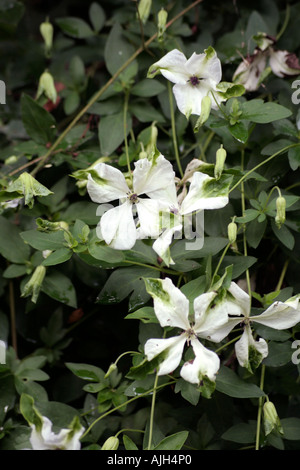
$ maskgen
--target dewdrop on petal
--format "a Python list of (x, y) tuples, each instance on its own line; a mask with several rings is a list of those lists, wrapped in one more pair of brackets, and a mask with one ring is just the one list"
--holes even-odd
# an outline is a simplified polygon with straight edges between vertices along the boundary
[(119, 439), (115, 436), (111, 436), (105, 441), (101, 449), (102, 450), (117, 450), (119, 446)]
[(276, 200), (276, 213), (275, 222), (279, 230), (284, 223), (286, 219), (285, 214), (286, 205), (286, 201), (284, 197), (283, 196), (279, 196)]
[(221, 177), (223, 171), (226, 158), (227, 154), (226, 150), (222, 147), (224, 146), (222, 144), (221, 147), (217, 150), (216, 155), (216, 162), (214, 170), (214, 175), (217, 180)]

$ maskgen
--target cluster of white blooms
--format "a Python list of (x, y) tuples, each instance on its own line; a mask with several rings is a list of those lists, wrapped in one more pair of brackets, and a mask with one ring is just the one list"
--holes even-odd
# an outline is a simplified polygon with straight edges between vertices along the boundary
[(238, 325), (243, 325), (243, 333), (241, 337), (235, 344), (236, 357), (240, 365), (252, 372), (268, 354), (268, 345), (264, 339), (255, 340), (252, 334), (251, 323), (255, 322), (279, 330), (290, 328), (300, 322), (300, 294), (284, 302), (276, 301), (261, 314), (254, 316), (250, 315), (251, 304), (249, 295), (232, 281), (224, 297), (213, 290), (200, 295), (194, 300), (192, 321), (189, 320), (189, 302), (181, 290), (174, 286), (170, 278), (162, 280), (156, 279), (145, 279), (147, 289), (153, 298), (155, 313), (162, 327), (176, 327), (182, 330), (181, 335), (160, 339), (149, 339), (145, 345), (145, 354), (149, 361), (161, 355), (161, 359), (158, 369), (158, 375), (170, 374), (178, 367), (181, 361), (185, 343), (191, 344), (194, 354), (194, 359), (184, 363), (181, 368), (180, 375), (187, 381), (199, 385), (206, 377), (213, 383), (220, 366), (220, 361), (217, 354), (203, 346), (198, 338), (204, 339), (214, 343), (219, 343)]
[[(185, 175), (179, 184), (171, 164), (158, 150), (134, 163), (135, 167), (127, 179), (121, 171), (112, 166), (102, 162), (95, 165), (88, 175), (87, 190), (93, 202), (101, 204), (119, 200), (119, 205), (104, 212), (99, 223), (99, 232), (103, 240), (111, 247), (122, 250), (131, 250), (137, 239), (154, 238), (153, 249), (167, 266), (173, 263), (170, 253), (170, 246), (176, 232), (182, 232), (184, 218), (200, 211), (222, 208), (227, 205), (231, 179), (222, 174), (227, 151), (221, 148), (222, 163), (215, 170), (214, 178), (198, 170), (197, 166), (191, 170), (189, 164)], [(182, 332), (177, 336), (149, 339), (145, 345), (145, 354), (148, 361), (158, 360), (158, 375), (169, 374), (180, 366), (185, 345), (191, 345), (195, 357), (181, 366), (180, 374), (186, 381), (199, 385), (205, 380), (214, 382), (220, 366), (219, 355), (203, 345), (198, 338), (220, 344), (237, 325), (243, 326), (242, 337), (234, 344), (238, 363), (252, 372), (268, 354), (268, 345), (264, 339), (254, 339), (250, 325), (254, 322), (280, 330), (294, 326), (300, 321), (299, 294), (285, 302), (275, 302), (260, 315), (251, 316), (251, 298), (234, 281), (226, 291), (210, 290), (200, 295), (193, 302), (193, 320), (189, 320), (189, 299), (167, 278), (163, 280), (155, 279), (145, 279), (147, 291), (153, 297), (155, 313), (162, 327), (180, 328)], [(147, 77), (151, 78), (160, 73), (174, 84), (173, 91), (178, 108), (188, 119), (192, 114), (200, 116), (201, 126), (209, 116), (211, 109), (217, 109), (223, 101), (234, 94), (233, 84), (221, 81), (221, 63), (211, 46), (202, 54), (194, 54), (188, 59), (176, 48), (150, 67)], [(263, 72), (267, 55), (274, 73), (280, 76), (284, 73), (291, 73), (284, 51), (276, 51), (270, 46), (274, 43), (265, 37), (261, 37), (260, 47), (249, 62), (241, 64), (235, 75), (236, 81), (242, 82), (247, 90), (256, 88), (257, 70)], [(279, 63), (286, 64), (280, 68)]]

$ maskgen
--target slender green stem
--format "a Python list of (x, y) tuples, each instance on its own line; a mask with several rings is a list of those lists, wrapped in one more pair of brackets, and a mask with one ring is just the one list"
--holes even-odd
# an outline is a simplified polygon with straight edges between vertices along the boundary
[(10, 311), (11, 331), (11, 336), (12, 344), (17, 356), (17, 343), (16, 322), (16, 315), (15, 308), (14, 289), (13, 282), (11, 279), (9, 282), (9, 301)]
[(143, 430), (137, 429), (125, 428), (119, 431), (115, 434), (115, 437), (118, 437), (118, 435), (124, 432), (134, 432), (145, 433), (145, 431)]
[(223, 252), (220, 258), (217, 266), (212, 277), (211, 283), (211, 287), (210, 285), (211, 288), (215, 277), (217, 274), (225, 256), (230, 246), (230, 243), (228, 243), (223, 251)]
[[(139, 48), (135, 52), (115, 73), (105, 84), (99, 91), (94, 94), (94, 95), (75, 117), (68, 126), (59, 136), (46, 153), (42, 158), (38, 164), (31, 173), (32, 177), (44, 166), (51, 156), (54, 151), (63, 140), (75, 125), (88, 110), (103, 94), (109, 87), (130, 64), (158, 37), (158, 33), (156, 33), (151, 37)], [(179, 13), (166, 24), (166, 29), (168, 28), (181, 17), (198, 4), (204, 0), (196, 0), (183, 10)]]
[(239, 186), (252, 172), (256, 171), (256, 170), (270, 161), (274, 158), (282, 153), (283, 153), (291, 148), (295, 147), (300, 145), (300, 143), (296, 143), (287, 146), (273, 154), (265, 160), (257, 165), (240, 178), (238, 182), (231, 188), (230, 187), (229, 193), (231, 192)]
[[(130, 399), (123, 403), (106, 412), (100, 416), (90, 425), (82, 436), (81, 439), (82, 439), (88, 434), (95, 424), (96, 424), (102, 419), (113, 413), (119, 409), (131, 403), (140, 398), (145, 397), (153, 393), (154, 392), (154, 388), (153, 388)], [(156, 387), (156, 391), (164, 387), (172, 384), (176, 382), (176, 380), (174, 380)]]
[[(241, 194), (242, 214), (243, 218), (245, 215), (245, 207), (246, 209), (245, 202), (245, 198), (244, 183), (242, 180), (241, 185)], [(247, 257), (247, 246), (246, 231), (246, 227), (244, 224), (243, 237), (244, 256)], [(251, 287), (249, 271), (247, 268), (246, 273), (246, 278), (247, 282), (248, 294), (251, 299)], [(241, 155), (241, 169), (243, 172), (244, 166), (244, 150), (243, 148)]]
[(286, 29), (290, 18), (290, 8), (288, 2), (286, 5), (286, 12), (284, 21), (282, 26), (279, 32), (276, 37), (276, 41), (278, 41)]
[(233, 343), (234, 343), (241, 338), (242, 335), (239, 335), (239, 336), (229, 341), (225, 344), (220, 347), (214, 351), (217, 354), (222, 350), (226, 348)]
[[(257, 420), (256, 439), (256, 441), (255, 450), (259, 450), (260, 434), (261, 424), (262, 412), (264, 397), (262, 396), (263, 397), (259, 397), (259, 402)], [(261, 373), (260, 388), (262, 391), (264, 387), (265, 369), (265, 365), (262, 365)]]
[(151, 405), (150, 420), (149, 430), (148, 445), (147, 449), (151, 451), (153, 433), (154, 417), (155, 407), (156, 395), (158, 379), (158, 373), (156, 373), (153, 390), (152, 401)]
[(165, 272), (165, 273), (178, 276), (182, 275), (182, 273), (174, 271), (173, 271), (170, 269), (157, 267), (152, 265), (147, 264), (129, 260), (123, 260), (122, 262), (124, 263), (141, 266), (161, 272)]
[(123, 115), (123, 121), (124, 139), (124, 143), (126, 159), (127, 163), (128, 171), (131, 181), (132, 181), (132, 176), (130, 162), (129, 152), (128, 148), (127, 129), (127, 118), (128, 110), (129, 96), (129, 92), (127, 89), (125, 92), (124, 104)]
[(288, 260), (290, 259), (286, 260), (281, 273), (278, 283), (275, 290), (276, 291), (280, 290), (286, 273), (290, 260)]
[(168, 80), (168, 91), (170, 110), (171, 119), (172, 133), (173, 145), (174, 149), (175, 157), (177, 164), (181, 177), (183, 177), (183, 172), (180, 160), (180, 158), (178, 150), (177, 139), (176, 130), (175, 115), (173, 103), (173, 99), (172, 86), (170, 82)]

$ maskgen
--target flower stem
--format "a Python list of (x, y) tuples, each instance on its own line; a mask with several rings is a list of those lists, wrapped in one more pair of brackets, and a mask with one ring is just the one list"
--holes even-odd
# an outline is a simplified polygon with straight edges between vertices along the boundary
[(276, 291), (280, 290), (286, 273), (290, 260), (286, 260), (281, 273), (278, 283), (275, 289), (275, 291)]
[(178, 149), (176, 131), (175, 114), (174, 110), (173, 101), (172, 86), (170, 82), (168, 80), (168, 91), (170, 110), (171, 119), (172, 133), (173, 145), (175, 154), (175, 158), (177, 163), (178, 169), (180, 173), (181, 177), (183, 177), (183, 172), (180, 160)]
[(147, 449), (150, 450), (151, 450), (152, 441), (153, 431), (154, 417), (155, 405), (157, 386), (158, 378), (158, 374), (156, 373), (153, 390), (152, 401), (151, 405), (150, 420), (149, 430), (148, 445)]
[[(85, 437), (90, 431), (95, 424), (96, 424), (102, 419), (116, 411), (121, 408), (127, 405), (140, 398), (145, 397), (149, 395), (154, 392), (154, 389), (151, 389), (146, 392), (140, 394), (115, 407), (104, 413), (92, 422), (85, 432), (81, 437), (81, 439)], [(167, 383), (161, 384), (162, 385), (156, 387), (156, 391), (159, 389), (172, 384), (176, 382), (176, 380), (174, 380)]]
[[(263, 403), (264, 397), (259, 397), (259, 402), (257, 420), (256, 439), (256, 441), (255, 450), (259, 450), (260, 432), (261, 426), (261, 422)], [(264, 386), (265, 370), (265, 365), (262, 365), (261, 374), (260, 388), (262, 391)]]
[(270, 161), (277, 156), (286, 151), (289, 150), (289, 149), (300, 145), (300, 143), (296, 143), (287, 146), (273, 154), (265, 160), (257, 165), (240, 178), (238, 182), (231, 188), (230, 187), (229, 193), (231, 192), (239, 186), (251, 173), (255, 171), (262, 166)]
[[(243, 218), (245, 215), (245, 196), (244, 185), (244, 181), (242, 181), (241, 184), (241, 195), (242, 213)], [(247, 257), (247, 248), (246, 229), (246, 225), (244, 225), (243, 234), (243, 238), (244, 256)], [(251, 300), (251, 287), (249, 271), (247, 268), (246, 273), (246, 278), (247, 282), (248, 294)], [(244, 166), (244, 149), (242, 149), (241, 158), (241, 169), (243, 172)]]
[(125, 92), (123, 118), (124, 141), (126, 159), (127, 163), (128, 171), (131, 181), (132, 181), (132, 176), (130, 162), (129, 152), (128, 148), (127, 129), (127, 115), (128, 111), (129, 93), (127, 89)]

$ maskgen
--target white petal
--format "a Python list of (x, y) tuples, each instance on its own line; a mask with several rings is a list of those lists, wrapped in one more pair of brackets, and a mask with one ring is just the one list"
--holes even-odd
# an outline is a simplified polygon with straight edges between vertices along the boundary
[(136, 228), (132, 212), (132, 205), (127, 199), (126, 202), (119, 206), (113, 208), (103, 214), (100, 221), (100, 227), (103, 238), (107, 244), (116, 249), (125, 250), (131, 249), (134, 245), (136, 240)]
[(52, 430), (52, 422), (46, 417), (42, 417), (43, 421), (42, 429), (38, 432), (33, 424), (32, 427), (32, 431), (31, 435), (30, 440), (33, 450), (50, 450), (59, 449), (64, 447), (64, 441), (66, 437), (70, 430), (66, 429), (62, 429), (57, 435)]
[(151, 161), (146, 158), (138, 160), (135, 164), (135, 168), (133, 172), (133, 185), (134, 191), (138, 194), (147, 194), (150, 198), (155, 191), (166, 189), (169, 186), (174, 184), (175, 173), (171, 163), (160, 154), (158, 156), (154, 156)]
[(174, 49), (168, 53), (152, 66), (151, 67), (152, 70), (156, 69), (160, 69), (161, 74), (170, 81), (174, 83), (186, 83), (188, 79), (188, 73), (185, 68), (185, 63), (186, 65), (187, 60), (184, 54), (178, 50)]
[(265, 340), (261, 338), (257, 341), (255, 341), (252, 335), (251, 328), (247, 325), (240, 340), (237, 341), (235, 345), (235, 350), (237, 359), (240, 365), (247, 368), (249, 367), (249, 348), (252, 347), (256, 349), (259, 354), (261, 354), (261, 360), (268, 356), (268, 346)]
[(157, 201), (150, 199), (144, 199), (140, 198), (138, 203), (136, 205), (140, 226), (140, 233), (139, 238), (145, 238), (149, 237), (156, 238), (159, 236), (160, 228), (160, 220), (159, 213), (160, 207)]
[(177, 106), (181, 113), (183, 113), (188, 119), (191, 114), (200, 115), (201, 113), (201, 102), (204, 96), (206, 96), (209, 90), (201, 84), (194, 86), (189, 83), (183, 84), (177, 84), (173, 86), (173, 91), (176, 101)]
[(255, 91), (259, 86), (261, 74), (265, 70), (266, 66), (266, 54), (262, 53), (261, 51), (257, 51), (251, 56), (243, 60), (238, 67), (233, 75), (233, 79), (234, 83), (238, 83), (243, 85), (247, 91)]
[[(206, 338), (210, 338), (214, 337), (214, 332), (218, 332), (220, 327), (226, 324), (229, 319), (228, 315), (231, 310), (231, 306), (229, 302), (225, 299), (214, 304), (209, 308), (208, 307), (211, 301), (216, 297), (216, 292), (203, 294), (194, 300), (194, 304), (195, 318), (196, 324), (195, 322), (194, 330), (199, 337)], [(204, 303), (202, 299), (202, 298), (204, 298)]]
[(186, 362), (181, 369), (180, 374), (184, 380), (189, 382), (194, 383), (199, 385), (204, 376), (207, 376), (211, 381), (215, 381), (216, 375), (219, 369), (220, 365), (220, 360), (217, 354), (209, 350), (202, 345), (197, 339), (193, 338), (191, 342), (195, 356), (195, 359), (189, 362)]
[(190, 186), (189, 191), (183, 202), (181, 206), (181, 211), (182, 215), (191, 213), (191, 212), (203, 209), (216, 209), (224, 207), (228, 202), (227, 188), (220, 186), (220, 191), (212, 194), (210, 190), (206, 191), (206, 184), (215, 179), (207, 175), (200, 172), (195, 172), (193, 175)]
[(247, 292), (246, 292), (238, 286), (235, 282), (231, 282), (230, 286), (228, 290), (230, 293), (234, 298), (232, 301), (232, 309), (230, 312), (231, 315), (244, 315), (245, 317), (249, 317), (250, 313), (251, 301), (249, 296)]
[(155, 357), (165, 351), (166, 356), (162, 363), (159, 366), (158, 375), (163, 375), (168, 374), (174, 371), (178, 366), (181, 360), (182, 355), (184, 346), (187, 338), (185, 334), (183, 334), (178, 336), (165, 339), (151, 339), (147, 341), (144, 348), (146, 356), (148, 361), (150, 361)]
[(6, 345), (4, 341), (0, 340), (0, 364), (5, 364), (6, 360)]
[(162, 327), (169, 326), (178, 327), (184, 330), (190, 329), (190, 324), (188, 319), (189, 309), (189, 301), (185, 296), (173, 283), (170, 278), (160, 279), (148, 279), (145, 280), (147, 290), (154, 300), (154, 307), (155, 313)]
[(229, 318), (227, 322), (226, 323), (222, 323), (218, 326), (215, 326), (210, 329), (212, 330), (201, 331), (199, 334), (200, 337), (207, 339), (210, 341), (218, 343), (220, 342), (225, 338), (226, 338), (233, 328), (234, 328), (242, 322), (242, 318)]
[(170, 257), (169, 252), (169, 248), (172, 242), (173, 237), (176, 232), (181, 232), (182, 230), (182, 226), (181, 224), (168, 229), (165, 229), (163, 232), (152, 245), (153, 250), (157, 253), (160, 258), (168, 265), (170, 264), (174, 264), (174, 262)]
[(274, 74), (279, 77), (282, 77), (294, 75), (299, 75), (300, 73), (299, 67), (299, 63), (296, 55), (283, 50), (274, 51), (271, 47), (270, 52), (270, 66)]
[(119, 199), (125, 197), (129, 190), (124, 176), (121, 171), (111, 166), (104, 163), (98, 163), (93, 169), (98, 175), (99, 181), (94, 181), (91, 174), (88, 175), (87, 190), (93, 202), (103, 203)]
[(221, 63), (216, 54), (216, 52), (213, 57), (207, 58), (207, 55), (205, 53), (199, 54), (193, 53), (186, 63), (186, 69), (193, 75), (197, 76), (198, 78), (211, 79), (216, 83), (220, 82), (222, 75)]
[(273, 303), (266, 311), (261, 314), (257, 316), (252, 316), (251, 320), (269, 327), (274, 328), (280, 330), (292, 327), (296, 325), (300, 320), (300, 315), (299, 296), (296, 297), (285, 302), (278, 301)]

